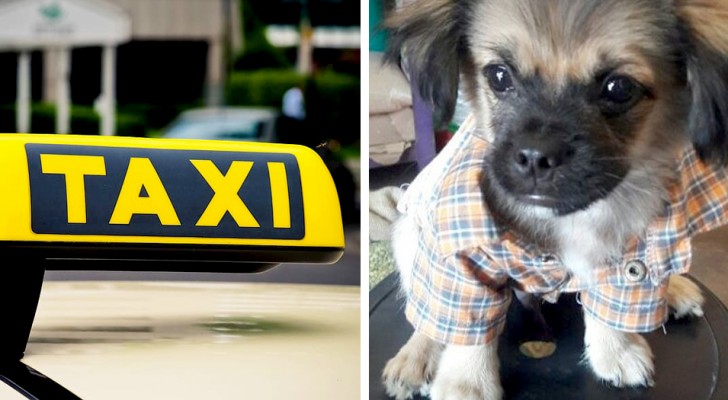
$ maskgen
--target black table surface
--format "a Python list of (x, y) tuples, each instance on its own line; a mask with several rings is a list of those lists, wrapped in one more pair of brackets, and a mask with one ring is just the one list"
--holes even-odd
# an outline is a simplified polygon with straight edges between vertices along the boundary
[[(525, 311), (515, 297), (510, 306), (505, 332), (500, 339), (501, 379), (507, 400), (614, 400), (618, 399), (685, 400), (728, 400), (728, 312), (723, 304), (700, 282), (695, 281), (702, 289), (705, 297), (704, 316), (699, 318), (671, 319), (665, 325), (665, 330), (660, 329), (644, 335), (653, 349), (656, 364), (655, 385), (650, 388), (616, 388), (600, 382), (582, 362), (584, 324), (581, 310), (573, 295), (562, 295), (557, 304), (545, 303), (542, 307), (543, 314), (556, 339), (557, 351), (548, 358), (532, 359), (520, 354), (518, 335), (520, 328), (519, 315)], [(388, 399), (381, 380), (381, 374), (385, 364), (409, 338), (412, 328), (403, 315), (404, 299), (399, 295), (396, 272), (387, 277), (370, 291), (369, 328), (369, 391), (371, 400)]]

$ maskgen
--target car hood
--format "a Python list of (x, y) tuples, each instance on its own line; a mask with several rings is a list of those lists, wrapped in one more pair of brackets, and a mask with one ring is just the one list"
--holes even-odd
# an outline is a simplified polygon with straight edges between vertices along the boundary
[(23, 361), (84, 399), (229, 399), (252, 398), (281, 399), (329, 399), (358, 398), (360, 393), (360, 290), (358, 286), (247, 283), (149, 282), (52, 282), (44, 284), (33, 328)]

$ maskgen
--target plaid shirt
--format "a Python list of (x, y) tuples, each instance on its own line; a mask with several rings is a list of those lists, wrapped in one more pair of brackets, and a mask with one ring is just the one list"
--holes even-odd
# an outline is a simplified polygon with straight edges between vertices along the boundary
[[(699, 160), (692, 148), (686, 150), (679, 164), (679, 178), (670, 188), (670, 200), (662, 214), (653, 221), (641, 236), (630, 239), (626, 244), (621, 258), (593, 268), (594, 279), (588, 284), (571, 275), (556, 257), (536, 253), (534, 248), (520, 241), (510, 232), (496, 225), (486, 209), (479, 183), (482, 176), (482, 162), (489, 147), (481, 132), (476, 132), (471, 116), (445, 149), (409, 186), (398, 206), (399, 211), (414, 214), (420, 229), (405, 314), (416, 330), (442, 343), (465, 345), (484, 344), (496, 338), (502, 332), (511, 295), (509, 283), (515, 283), (520, 289), (543, 296), (548, 301), (556, 301), (561, 292), (578, 292), (585, 312), (615, 329), (632, 332), (652, 331), (664, 324), (669, 314), (665, 297), (668, 275), (686, 273), (690, 267), (691, 252), (690, 237), (728, 223), (728, 177), (725, 171), (711, 168)], [(627, 271), (636, 263), (643, 276)]]

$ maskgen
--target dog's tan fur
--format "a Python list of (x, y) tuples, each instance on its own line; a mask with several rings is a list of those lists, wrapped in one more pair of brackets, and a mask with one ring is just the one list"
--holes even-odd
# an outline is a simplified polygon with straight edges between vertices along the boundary
[[(650, 18), (655, 11), (646, 5), (626, 7), (619, 3), (607, 2), (597, 5), (594, 11), (582, 19), (578, 17), (577, 7), (559, 8), (562, 3), (550, 2), (535, 2), (515, 0), (507, 4), (479, 2), (475, 9), (476, 19), (483, 22), (474, 26), (471, 35), (472, 51), (476, 64), (485, 65), (492, 57), (492, 48), (508, 44), (518, 65), (517, 69), (524, 75), (539, 74), (557, 88), (563, 86), (565, 78), (583, 80), (592, 79), (594, 71), (606, 60), (620, 60), (624, 69), (635, 73), (636, 77), (644, 79), (645, 83), (650, 82), (654, 76), (649, 61), (645, 56), (645, 52), (660, 52), (653, 46), (660, 46), (649, 39), (656, 34), (649, 29), (640, 29), (645, 25), (632, 23), (634, 18)], [(614, 19), (604, 24), (596, 17), (602, 13), (612, 15)]]
[[(616, 140), (627, 149), (630, 171), (609, 194), (582, 210), (559, 216), (542, 207), (521, 204), (496, 188), (493, 208), (506, 215), (514, 230), (559, 255), (565, 266), (578, 276), (588, 277), (591, 267), (619, 254), (626, 239), (643, 231), (661, 209), (669, 182), (673, 179), (678, 152), (692, 142), (702, 159), (722, 164), (728, 161), (728, 145), (724, 129), (728, 124), (728, 76), (719, 79), (728, 68), (728, 0), (607, 0), (603, 1), (535, 0), (420, 0), (403, 9), (387, 21), (394, 43), (390, 58), (403, 54), (414, 82), (446, 119), (451, 114), (458, 88), (463, 89), (482, 132), (491, 130), (499, 100), (481, 71), (490, 64), (503, 62), (504, 53), (520, 76), (540, 78), (554, 100), (573, 82), (592, 82), (603, 69), (629, 76), (648, 89), (651, 94), (628, 111), (627, 117), (632, 123), (630, 137), (616, 139), (607, 128), (601, 134), (605, 141)], [(440, 345), (416, 333), (387, 366), (383, 378), (389, 394), (403, 400), (431, 386), (432, 399), (500, 399), (502, 391), (498, 383), (496, 344), (468, 347)], [(619, 332), (586, 316), (585, 355), (596, 377), (618, 386), (651, 385), (655, 368), (649, 344), (638, 334)], [(702, 315), (702, 296), (696, 285), (684, 277), (672, 276), (666, 297), (676, 317)], [(398, 223), (393, 247), (401, 277), (407, 277), (414, 261), (411, 238), (417, 235), (417, 224), (405, 215)], [(402, 283), (405, 291), (410, 282), (405, 278)]]
[(728, 53), (728, 23), (728, 4), (723, 0), (675, 0), (676, 15), (688, 22), (688, 25), (692, 31), (695, 37), (719, 51), (723, 53)]

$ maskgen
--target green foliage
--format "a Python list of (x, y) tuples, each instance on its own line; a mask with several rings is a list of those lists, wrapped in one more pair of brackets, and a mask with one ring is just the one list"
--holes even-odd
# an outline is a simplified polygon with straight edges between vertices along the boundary
[(282, 51), (268, 43), (267, 40), (262, 40), (252, 41), (250, 40), (246, 42), (246, 49), (235, 57), (233, 64), (233, 70), (254, 70), (268, 68), (290, 68), (291, 64)]
[(284, 69), (292, 68), (292, 65), (282, 50), (270, 44), (265, 35), (265, 28), (263, 25), (260, 29), (252, 32), (246, 33), (244, 44), (242, 51), (235, 55), (232, 66), (233, 70), (244, 70), (273, 69), (277, 68)]
[(161, 130), (169, 124), (182, 112), (188, 109), (203, 106), (205, 103), (201, 100), (197, 102), (188, 104), (153, 104), (139, 103), (119, 105), (117, 111), (120, 116), (122, 114), (135, 116), (144, 122), (148, 134), (150, 130)]
[(309, 83), (306, 97), (307, 111), (313, 125), (319, 129), (322, 136), (327, 139), (336, 139), (344, 145), (355, 143), (360, 140), (361, 131), (360, 86), (360, 81), (358, 77), (333, 71), (324, 71), (313, 76)]
[(304, 84), (306, 80), (305, 77), (293, 70), (287, 69), (267, 69), (269, 70), (247, 71), (238, 71), (230, 74), (226, 90), (226, 102), (231, 105), (254, 105), (275, 107), (280, 108), (283, 95), (291, 87)]
[(290, 68), (291, 64), (282, 50), (277, 48), (270, 44), (265, 35), (266, 26), (260, 19), (251, 1), (247, 0), (243, 0), (240, 7), (241, 11), (241, 18), (243, 29), (242, 35), (244, 39), (244, 46), (241, 52), (234, 55), (232, 65), (233, 70), (254, 70), (268, 68)]
[(281, 108), (282, 98), (286, 90), (296, 85), (305, 85), (305, 101), (310, 130), (309, 135), (311, 141), (320, 141), (334, 139), (345, 145), (353, 143), (360, 139), (360, 79), (356, 76), (327, 70), (307, 78), (290, 69), (271, 69), (255, 71), (238, 71), (231, 74), (227, 85), (226, 100), (229, 105), (266, 106)]
[[(101, 134), (100, 117), (90, 106), (72, 106), (70, 112), (70, 126), (72, 134), (95, 135)], [(31, 107), (31, 133), (55, 133), (55, 104), (42, 103), (34, 103)], [(146, 135), (144, 120), (135, 114), (117, 113), (116, 117), (117, 135), (122, 136), (137, 136), (142, 137)], [(16, 112), (14, 104), (0, 106), (0, 132), (16, 132)]]
[(254, 7), (254, 2), (250, 0), (241, 0), (240, 5), (240, 9), (243, 33), (244, 36), (253, 34), (257, 32), (263, 31), (265, 28), (265, 24), (260, 18)]

